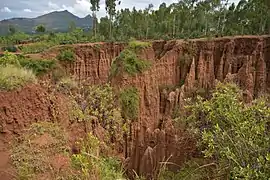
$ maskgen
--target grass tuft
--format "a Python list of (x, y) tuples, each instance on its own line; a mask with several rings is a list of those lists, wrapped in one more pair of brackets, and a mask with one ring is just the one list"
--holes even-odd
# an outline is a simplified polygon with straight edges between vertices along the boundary
[(61, 78), (57, 84), (57, 90), (62, 92), (65, 93), (69, 93), (71, 91), (76, 89), (77, 87), (78, 89), (78, 83), (73, 79), (69, 77), (65, 77)]
[(128, 47), (132, 49), (137, 49), (135, 50), (139, 49), (142, 49), (146, 48), (151, 47), (151, 43), (150, 42), (146, 42), (134, 40), (130, 41), (128, 45), (130, 45)]
[(42, 52), (55, 45), (53, 43), (43, 42), (39, 42), (35, 43), (26, 45), (23, 45), (19, 46), (19, 49), (25, 54), (33, 54)]
[(33, 83), (37, 81), (35, 74), (30, 70), (25, 69), (17, 67), (10, 65), (6, 65), (8, 66), (0, 66), (0, 90), (12, 90), (23, 86), (27, 83)]

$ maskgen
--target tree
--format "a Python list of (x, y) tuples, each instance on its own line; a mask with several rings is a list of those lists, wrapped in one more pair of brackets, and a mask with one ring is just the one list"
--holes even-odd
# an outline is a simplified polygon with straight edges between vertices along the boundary
[(121, 2), (120, 0), (105, 0), (105, 4), (106, 4), (105, 8), (109, 16), (110, 22), (110, 38), (112, 38), (112, 27), (113, 17), (115, 16), (116, 12), (116, 4), (117, 2), (119, 6)]
[(112, 37), (112, 33), (118, 39), (128, 38), (133, 37), (137, 39), (146, 38), (154, 39), (159, 38), (195, 38), (218, 35), (224, 35), (255, 34), (265, 34), (270, 32), (270, 19), (269, 0), (240, 0), (238, 4), (232, 3), (231, 5), (229, 0), (182, 0), (176, 3), (169, 5), (162, 3), (157, 10), (152, 10), (152, 5), (150, 5), (143, 10), (138, 10), (134, 7), (132, 10), (124, 9), (116, 12), (115, 8), (117, 0), (106, 0), (106, 10), (109, 16), (109, 33), (101, 35)]
[(99, 11), (100, 5), (99, 7), (100, 0), (90, 0), (91, 6), (91, 10), (93, 13), (93, 20), (92, 22), (94, 23), (92, 23), (94, 27), (95, 36), (96, 38), (97, 28), (97, 23), (96, 12)]
[(104, 18), (103, 16), (100, 20), (99, 27), (99, 33), (105, 37), (107, 39), (109, 38), (110, 34), (109, 27), (110, 29), (110, 24), (111, 24), (109, 19), (106, 15)]
[(46, 30), (45, 26), (43, 25), (38, 25), (35, 30), (37, 33), (44, 33)]

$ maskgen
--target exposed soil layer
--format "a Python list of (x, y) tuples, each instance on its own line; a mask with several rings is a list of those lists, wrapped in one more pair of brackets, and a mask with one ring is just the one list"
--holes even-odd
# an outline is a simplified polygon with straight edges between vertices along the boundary
[[(270, 36), (254, 36), (244, 37), (229, 37), (214, 39), (210, 41), (202, 39), (187, 41), (178, 40), (172, 41), (154, 41), (152, 47), (142, 50), (139, 56), (152, 62), (152, 67), (148, 70), (135, 76), (125, 75), (112, 79), (112, 85), (120, 89), (130, 86), (135, 86), (139, 90), (140, 100), (139, 119), (130, 128), (132, 133), (128, 139), (127, 147), (124, 153), (127, 171), (131, 174), (133, 170), (150, 178), (155, 176), (160, 165), (159, 162), (168, 160), (181, 166), (185, 159), (196, 155), (195, 143), (183, 128), (174, 129), (171, 116), (175, 108), (183, 108), (185, 98), (199, 92), (203, 94), (212, 89), (218, 81), (232, 81), (238, 84), (243, 90), (247, 102), (269, 91), (270, 87)], [(8, 152), (6, 143), (13, 134), (20, 134), (21, 130), (36, 121), (62, 121), (63, 124), (67, 124), (68, 116), (68, 109), (64, 96), (59, 94), (52, 96), (49, 90), (38, 85), (29, 85), (20, 90), (9, 92), (0, 92), (0, 160), (0, 170), (8, 166), (8, 161), (1, 161), (6, 159)], [(112, 61), (124, 48), (126, 44), (118, 43), (103, 43), (99, 44), (80, 44), (74, 45), (76, 60), (74, 64), (66, 64), (66, 70), (80, 82), (85, 81), (90, 84), (102, 84), (107, 82)], [(74, 124), (70, 130), (70, 136), (73, 142), (74, 133), (81, 137), (85, 130)], [(56, 57), (60, 47), (45, 52), (41, 57)], [(0, 173), (0, 179), (6, 180), (4, 176)], [(176, 168), (171, 165), (171, 169)]]
[[(193, 140), (186, 141), (187, 137), (184, 132), (176, 132), (172, 126), (171, 119), (171, 114), (175, 107), (183, 107), (185, 98), (199, 92), (204, 94), (213, 88), (218, 81), (231, 81), (237, 83), (242, 89), (245, 95), (245, 101), (249, 102), (254, 98), (263, 94), (270, 89), (270, 36), (241, 36), (239, 37), (227, 37), (210, 40), (203, 39), (199, 39), (188, 41), (177, 40), (173, 41), (154, 41), (152, 47), (143, 50), (140, 54), (140, 56), (152, 62), (152, 67), (143, 73), (133, 77), (126, 75), (113, 79), (112, 84), (119, 89), (129, 86), (133, 86), (137, 87), (140, 93), (140, 105), (139, 118), (138, 122), (133, 124), (132, 128), (132, 135), (129, 140), (128, 150), (125, 153), (128, 158), (128, 165), (129, 169), (135, 169), (138, 174), (151, 174), (156, 167), (159, 161), (169, 158), (172, 154), (171, 160), (179, 164), (183, 163), (184, 154), (193, 154), (195, 149)], [(66, 69), (80, 81), (86, 81), (91, 84), (102, 84), (108, 81), (110, 66), (114, 57), (118, 55), (125, 46), (125, 44), (108, 44), (105, 43), (97, 45), (76, 45), (75, 50), (77, 58), (75, 63), (70, 66)], [(147, 159), (154, 159), (154, 162), (144, 161)], [(169, 86), (175, 88), (168, 89)], [(163, 148), (159, 148), (161, 143)]]
[(13, 138), (21, 134), (23, 130), (29, 127), (29, 125), (35, 122), (45, 121), (49, 121), (60, 122), (64, 127), (68, 124), (64, 121), (68, 119), (68, 107), (66, 103), (66, 98), (60, 94), (56, 94), (52, 95), (50, 91), (46, 88), (38, 84), (30, 84), (23, 88), (14, 91), (8, 92), (1, 91), (0, 94), (0, 160), (0, 180), (8, 180), (13, 179), (16, 174), (11, 166), (9, 156), (9, 146)]

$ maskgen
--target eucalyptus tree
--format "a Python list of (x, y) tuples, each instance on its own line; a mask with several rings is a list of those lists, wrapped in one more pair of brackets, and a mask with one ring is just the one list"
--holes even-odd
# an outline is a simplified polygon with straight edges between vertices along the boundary
[(110, 38), (112, 38), (112, 25), (113, 19), (116, 14), (116, 4), (120, 5), (121, 1), (119, 0), (105, 0), (105, 6), (106, 4), (105, 8), (109, 16), (110, 22)]
[(94, 27), (95, 36), (96, 38), (97, 28), (97, 21), (96, 12), (99, 11), (100, 5), (99, 7), (100, 1), (101, 0), (90, 0), (91, 6), (90, 8), (93, 13), (93, 18), (92, 23)]

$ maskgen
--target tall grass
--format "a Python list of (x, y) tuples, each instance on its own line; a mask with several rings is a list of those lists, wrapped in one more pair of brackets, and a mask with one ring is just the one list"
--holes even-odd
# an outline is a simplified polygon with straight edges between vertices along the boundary
[(35, 43), (26, 45), (23, 45), (19, 46), (19, 49), (25, 54), (33, 54), (42, 52), (55, 45), (54, 43), (50, 42), (39, 42)]
[(12, 90), (21, 87), (27, 83), (33, 83), (37, 81), (35, 74), (30, 70), (29, 70), (22, 68), (17, 67), (10, 65), (6, 65), (8, 66), (0, 66), (0, 90)]

